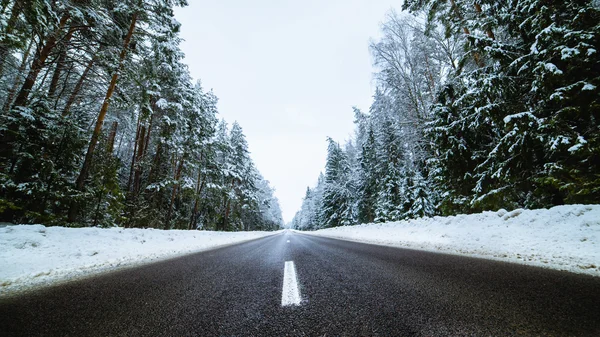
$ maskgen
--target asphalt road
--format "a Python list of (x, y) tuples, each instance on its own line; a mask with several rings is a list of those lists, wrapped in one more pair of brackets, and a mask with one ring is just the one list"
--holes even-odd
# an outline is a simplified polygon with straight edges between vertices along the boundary
[[(492, 261), (348, 242), (287, 232), (262, 239), (65, 284), (22, 296), (0, 300), (0, 336), (513, 336), (600, 336), (600, 278)], [(301, 298), (301, 304), (281, 307), (285, 261), (294, 261)]]

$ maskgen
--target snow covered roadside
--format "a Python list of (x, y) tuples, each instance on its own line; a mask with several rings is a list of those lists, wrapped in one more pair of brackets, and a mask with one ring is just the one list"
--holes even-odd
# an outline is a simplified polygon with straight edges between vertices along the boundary
[(168, 258), (271, 235), (279, 232), (223, 232), (139, 229), (107, 228), (79, 228), (47, 227), (40, 225), (18, 225), (0, 228), (0, 296), (9, 294), (80, 277)]
[(600, 205), (569, 205), (554, 207), (550, 209), (528, 210), (519, 209), (512, 211), (485, 212), (477, 214), (427, 218), (389, 223), (339, 227), (303, 233), (362, 242), (487, 258), (539, 266), (579, 273), (600, 276)]

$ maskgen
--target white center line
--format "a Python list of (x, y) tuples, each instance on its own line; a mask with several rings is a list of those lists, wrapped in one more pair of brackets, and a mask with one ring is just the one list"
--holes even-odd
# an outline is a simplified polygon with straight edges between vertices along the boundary
[(301, 300), (296, 273), (295, 265), (293, 261), (286, 261), (284, 267), (284, 274), (281, 306), (300, 305)]

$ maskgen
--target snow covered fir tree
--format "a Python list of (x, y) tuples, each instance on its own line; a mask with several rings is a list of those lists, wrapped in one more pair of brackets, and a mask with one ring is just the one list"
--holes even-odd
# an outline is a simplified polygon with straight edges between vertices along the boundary
[(301, 207), (290, 225), (299, 229), (316, 229), (350, 224), (391, 221), (425, 216), (480, 212), (486, 210), (551, 207), (557, 205), (583, 203), (600, 204), (600, 56), (600, 6), (595, 0), (553, 2), (537, 0), (485, 1), (443, 0), (404, 0), (403, 13), (390, 12), (382, 26), (382, 37), (370, 45), (376, 71), (375, 80), (377, 88), (369, 113), (354, 110), (356, 129), (354, 137), (343, 147), (329, 138), (326, 166), (315, 187), (308, 188)]
[(283, 225), (280, 208), (272, 189), (253, 164), (241, 126), (235, 122), (230, 126), (217, 118), (217, 97), (192, 80), (180, 49), (179, 24), (174, 18), (174, 7), (187, 5), (185, 0), (160, 0), (92, 1), (70, 0), (43, 1), (33, 0), (8, 0), (0, 2), (0, 198), (0, 221), (19, 223), (43, 223), (48, 225), (149, 227), (170, 229), (273, 230)]

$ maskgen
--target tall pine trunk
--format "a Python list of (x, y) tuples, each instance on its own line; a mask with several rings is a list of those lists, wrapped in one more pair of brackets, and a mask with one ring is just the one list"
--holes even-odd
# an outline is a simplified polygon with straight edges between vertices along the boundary
[[(463, 17), (459, 10), (457, 4), (456, 6), (455, 0), (450, 0), (451, 7), (452, 7), (454, 11), (457, 18), (461, 21), (463, 20)], [(476, 65), (480, 68), (484, 66), (482, 59), (481, 61), (481, 56), (478, 52), (474, 52), (473, 55), (474, 60)], [(467, 26), (463, 26), (462, 28), (465, 35), (471, 35), (471, 33)]]
[(161, 161), (162, 143), (158, 142), (156, 149), (155, 155), (148, 175), (148, 180), (151, 182), (155, 181), (155, 177), (154, 177), (156, 172), (159, 168)]
[[(487, 35), (490, 39), (495, 40), (495, 36), (492, 30), (488, 27), (485, 30)], [(475, 9), (478, 14), (480, 14), (482, 13), (482, 9), (479, 3), (475, 2), (474, 5)]]
[(133, 198), (135, 199), (139, 193), (141, 186), (142, 168), (140, 164), (143, 158), (144, 151), (145, 137), (146, 134), (145, 125), (142, 125), (140, 131), (140, 136), (139, 134), (140, 139), (138, 149), (135, 160), (134, 174), (133, 187)]
[(198, 177), (196, 191), (196, 196), (194, 202), (193, 210), (189, 226), (187, 228), (191, 230), (196, 223), (198, 218), (199, 203), (200, 197), (201, 194), (205, 185), (206, 179), (202, 177), (201, 172), (199, 168)]
[[(138, 116), (138, 127), (136, 133), (136, 138), (129, 179), (128, 181), (127, 190), (130, 191), (133, 183), (133, 191), (130, 195), (130, 200), (135, 200), (137, 197), (138, 190), (141, 184), (142, 167), (139, 165), (146, 156), (150, 143), (150, 138), (154, 117), (154, 113), (152, 113), (148, 128), (146, 129), (143, 113)], [(151, 179), (152, 167), (148, 178)]]
[(4, 114), (8, 113), (8, 109), (9, 110), (12, 103), (17, 90), (20, 83), (20, 74), (24, 73), (27, 66), (27, 62), (31, 51), (31, 49), (34, 44), (34, 40), (32, 39), (29, 44), (28, 47), (23, 55), (22, 61), (18, 70), (18, 74), (15, 78), (13, 85), (9, 90), (8, 95), (5, 102), (2, 110)]
[[(231, 209), (231, 197), (230, 199), (228, 192), (225, 196), (225, 212), (222, 223), (222, 230), (225, 231), (228, 226), (230, 213)], [(233, 191), (233, 189), (235, 185), (235, 178), (231, 183), (231, 188)]]
[(113, 150), (118, 126), (118, 122), (116, 121), (114, 121), (111, 126), (111, 127), (109, 135), (107, 142), (107, 152), (112, 155)]
[(176, 170), (174, 178), (175, 182), (175, 184), (173, 187), (169, 206), (165, 223), (165, 229), (170, 229), (170, 224), (173, 207), (179, 188), (179, 181), (183, 167), (185, 155), (180, 159), (180, 160)]
[(75, 31), (75, 28), (70, 28), (68, 32), (61, 43), (61, 49), (59, 55), (57, 59), (55, 69), (51, 81), (48, 92), (48, 98), (53, 99), (58, 89), (58, 85), (61, 75), (62, 71), (64, 70), (64, 66), (67, 56), (70, 41)]
[[(116, 87), (117, 81), (131, 41), (137, 20), (137, 12), (133, 14), (133, 15), (128, 32), (124, 40), (123, 47), (119, 56), (119, 62), (117, 70), (113, 74), (102, 106), (97, 118), (94, 130), (92, 134), (91, 138), (81, 171), (76, 181), (76, 188), (81, 191), (85, 185), (85, 181), (89, 173), (91, 166), (93, 157), (103, 124), (110, 102), (113, 93)], [(73, 202), (69, 210), (68, 221), (73, 222), (77, 214), (78, 205)]]
[[(70, 17), (69, 13), (65, 13), (61, 19), (58, 27), (50, 36), (45, 43), (44, 45), (42, 40), (38, 47), (29, 72), (12, 106), (14, 107), (25, 106), (30, 92), (40, 72), (45, 65), (45, 61), (56, 44), (57, 39)], [(13, 158), (14, 156), (14, 143), (20, 126), (16, 123), (12, 122), (8, 126), (2, 133), (0, 137), (0, 156), (4, 157)], [(1, 62), (5, 61), (3, 58)]]
[(92, 57), (89, 61), (69, 97), (63, 109), (62, 116), (63, 118), (69, 115), (71, 107), (74, 103), (80, 92), (84, 84), (87, 79), (88, 75), (92, 68), (96, 60), (96, 57)]
[(12, 33), (13, 29), (16, 25), (17, 20), (20, 14), (21, 14), (22, 6), (20, 6), (20, 0), (15, 0), (11, 10), (11, 15), (9, 19), (6, 24), (6, 29), (3, 33), (4, 38), (0, 42), (0, 77), (2, 76), (7, 58), (11, 50), (8, 48), (9, 40), (8, 36)]
[(225, 231), (228, 226), (229, 219), (230, 209), (231, 202), (229, 197), (227, 197), (225, 205), (225, 213), (223, 219), (222, 226), (221, 230)]
[(139, 139), (141, 126), (141, 122), (139, 118), (138, 117), (138, 121), (136, 130), (136, 134), (134, 143), (134, 147), (132, 157), (130, 168), (129, 176), (127, 186), (127, 191), (129, 195), (132, 191), (132, 187), (134, 171), (136, 160), (137, 150), (140, 145), (139, 144)]
[(137, 153), (138, 149), (140, 146), (141, 118), (138, 118), (136, 133), (130, 168), (129, 176), (127, 184), (127, 194), (126, 196), (127, 200), (127, 204), (131, 205), (129, 212), (129, 219), (125, 223), (125, 227), (131, 227), (133, 220), (135, 210), (134, 208), (135, 206), (133, 202), (135, 200), (132, 188), (134, 174), (135, 170)]
[(40, 72), (45, 67), (45, 62), (51, 52), (55, 48), (59, 36), (70, 17), (70, 13), (66, 13), (61, 17), (58, 28), (50, 35), (45, 43), (37, 52), (25, 81), (22, 86), (17, 97), (16, 98), (13, 107), (25, 106), (27, 102), (30, 93), (35, 83)]
[[(202, 170), (199, 166), (198, 171), (197, 181), (196, 185), (195, 192), (194, 204), (190, 221), (188, 228), (189, 230), (193, 229), (194, 224), (197, 222), (197, 216), (199, 204), (199, 199), (204, 186), (206, 180), (202, 175)], [(200, 158), (200, 162), (202, 162), (203, 154), (204, 153), (201, 153)]]

